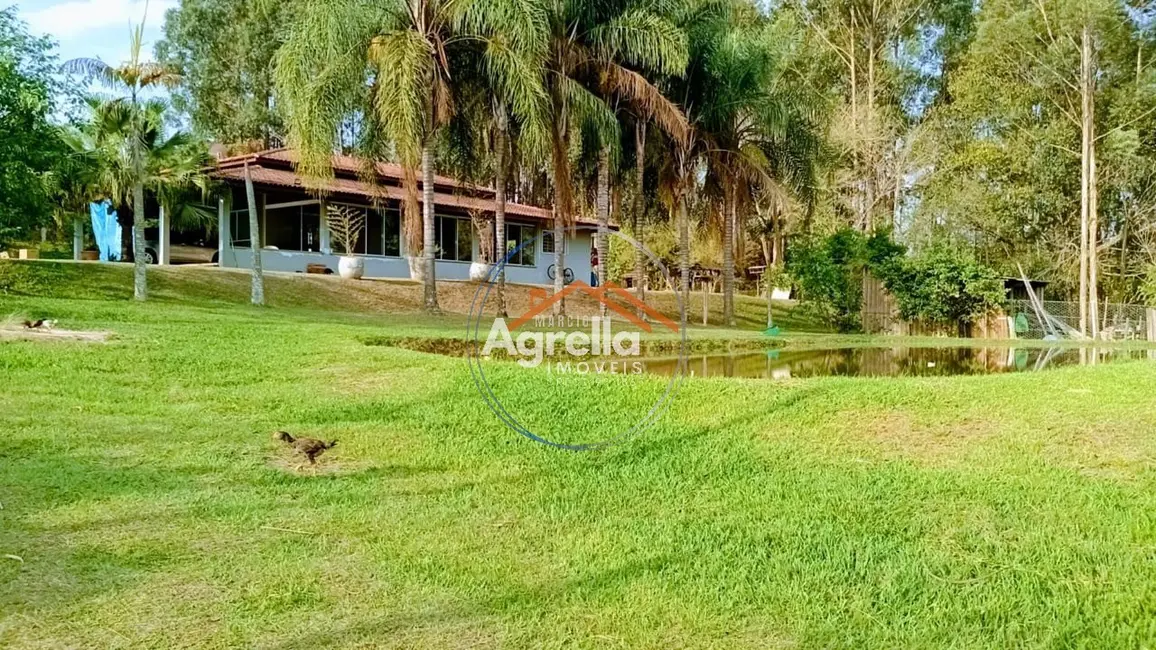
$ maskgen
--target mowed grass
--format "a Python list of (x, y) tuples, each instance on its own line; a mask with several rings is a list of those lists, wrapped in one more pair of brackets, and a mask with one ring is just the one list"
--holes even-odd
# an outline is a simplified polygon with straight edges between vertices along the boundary
[[(462, 359), (363, 343), (376, 336), (462, 333), (461, 315), (435, 319), (395, 313), (379, 303), (252, 308), (204, 295), (158, 273), (158, 301), (145, 304), (58, 286), (50, 299), (15, 290), (0, 296), (0, 313), (53, 316), (70, 328), (112, 330), (111, 343), (0, 342), (0, 557), (0, 565), (0, 647), (25, 648), (794, 648), (992, 647), (1140, 648), (1156, 646), (1156, 364), (1136, 362), (1026, 374), (934, 379), (821, 379), (780, 383), (720, 379), (688, 381), (658, 426), (627, 444), (592, 453), (561, 452), (516, 436), (487, 410)], [(294, 462), (269, 434), (278, 428), (341, 441), (316, 474), (293, 471)], [(631, 396), (591, 379), (581, 400), (630, 404)], [(45, 265), (0, 267), (32, 283)], [(197, 276), (211, 295), (212, 276)]]

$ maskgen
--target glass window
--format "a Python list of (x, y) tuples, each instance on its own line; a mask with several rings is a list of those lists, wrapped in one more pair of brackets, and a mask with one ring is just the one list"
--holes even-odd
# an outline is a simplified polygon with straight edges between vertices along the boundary
[(250, 248), (250, 234), (249, 215), (246, 209), (241, 211), (232, 211), (230, 215), (230, 230), (232, 245), (236, 248)]
[(451, 217), (437, 216), (436, 223), (437, 259), (455, 261), (472, 261), (472, 227), (468, 221)]
[(367, 255), (382, 255), (384, 238), (382, 213), (376, 210), (369, 210), (366, 219), (366, 236), (364, 237)]
[(311, 252), (320, 250), (320, 206), (317, 204), (301, 206), (302, 238), (302, 250)]
[(398, 210), (381, 210), (377, 212), (382, 216), (384, 241), (383, 248), (383, 254), (389, 256), (401, 256), (400, 239), (400, 216)]
[(302, 213), (301, 206), (266, 209), (264, 224), (265, 232), (263, 238), (265, 247), (274, 247), (280, 250), (302, 250)]
[(535, 228), (531, 226), (518, 224), (506, 224), (506, 231), (507, 248), (506, 255), (514, 254), (509, 259), (508, 265), (534, 266), (535, 262), (535, 248), (533, 242), (535, 235)]
[[(399, 212), (395, 209), (381, 209), (355, 205), (334, 203), (330, 205), (348, 207), (363, 211), (365, 215), (365, 224), (359, 232), (354, 249), (357, 254), (375, 256), (392, 256), (396, 257), (401, 255), (400, 242), (401, 234)], [(339, 248), (338, 242), (331, 237), (331, 242), (336, 252)]]
[(541, 240), (541, 249), (543, 253), (555, 253), (555, 243), (554, 232), (551, 230), (544, 230)]

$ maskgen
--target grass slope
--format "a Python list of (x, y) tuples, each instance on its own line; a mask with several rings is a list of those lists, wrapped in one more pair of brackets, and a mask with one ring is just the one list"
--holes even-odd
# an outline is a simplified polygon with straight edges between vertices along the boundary
[[(334, 276), (270, 273), (266, 276), (266, 298), (270, 306), (295, 310), (358, 313), (421, 314), (423, 302), (422, 287), (417, 282), (380, 280), (345, 282)], [(50, 261), (30, 262), (0, 261), (0, 296), (19, 297), (27, 296), (103, 300), (126, 300), (132, 297), (132, 266), (128, 264), (75, 263)], [(189, 267), (154, 267), (149, 269), (150, 296), (160, 302), (196, 305), (245, 304), (249, 301), (250, 275), (246, 270)], [(438, 286), (441, 309), (451, 314), (469, 314), (479, 294), (477, 283), (443, 282)], [(739, 294), (736, 298), (736, 326), (743, 331), (758, 332), (766, 326), (766, 300)], [(823, 327), (794, 311), (792, 302), (775, 303), (775, 322), (788, 331), (824, 331)], [(518, 314), (528, 310), (530, 297), (526, 285), (508, 285), (509, 313)], [(671, 292), (651, 292), (648, 302), (666, 314), (678, 314), (677, 300)], [(568, 301), (573, 314), (595, 314), (598, 306), (587, 296), (578, 294)], [(709, 326), (721, 327), (722, 295), (713, 293), (709, 298)], [(689, 317), (692, 324), (702, 325), (702, 293), (696, 293), (691, 296)], [(495, 304), (492, 298), (485, 303), (490, 314)]]
[[(83, 300), (44, 284), (56, 297), (0, 296), (0, 313), (50, 312), (72, 327), (111, 329), (118, 335), (110, 344), (0, 342), (0, 552), (23, 560), (0, 557), (0, 646), (15, 648), (402, 648), (1151, 647), (1156, 639), (1156, 415), (1151, 394), (1156, 364), (1130, 363), (1029, 374), (941, 379), (824, 379), (779, 383), (719, 379), (688, 381), (668, 416), (640, 439), (599, 453), (562, 453), (522, 439), (500, 425), (481, 403), (463, 360), (362, 343), (367, 336), (457, 331), (461, 317), (433, 321), (400, 315), (359, 316), (249, 307), (209, 298), (235, 289), (205, 285), (205, 299), (166, 299), (142, 305), (101, 293), (121, 288), (82, 274)], [(269, 434), (275, 428), (341, 440), (318, 476), (296, 474)], [(585, 400), (630, 400), (590, 380)], [(575, 428), (597, 426), (574, 412)]]

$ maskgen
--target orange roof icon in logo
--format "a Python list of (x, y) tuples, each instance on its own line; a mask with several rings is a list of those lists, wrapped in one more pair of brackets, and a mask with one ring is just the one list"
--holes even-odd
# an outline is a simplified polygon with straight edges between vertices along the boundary
[(568, 295), (580, 291), (594, 298), (609, 309), (646, 332), (652, 332), (651, 324), (640, 318), (629, 309), (611, 298), (616, 298), (633, 306), (674, 332), (680, 331), (678, 324), (616, 284), (608, 282), (602, 288), (595, 288), (580, 280), (575, 280), (562, 291), (549, 297), (545, 289), (535, 288), (530, 290), (530, 309), (510, 324), (509, 330), (512, 331), (525, 324)]

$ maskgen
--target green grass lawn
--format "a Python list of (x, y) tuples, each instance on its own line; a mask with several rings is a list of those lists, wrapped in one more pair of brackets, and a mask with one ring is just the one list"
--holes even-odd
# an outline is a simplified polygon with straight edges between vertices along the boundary
[[(387, 304), (397, 296), (349, 297), (340, 283), (281, 277), (270, 286), (275, 309), (243, 306), (245, 275), (207, 271), (155, 273), (156, 302), (128, 302), (126, 267), (0, 262), (0, 315), (50, 315), (69, 328), (110, 330), (110, 343), (0, 342), (0, 557), (0, 589), (0, 648), (866, 648), (943, 647), (1156, 648), (1156, 364), (1137, 362), (1019, 374), (934, 379), (688, 380), (665, 419), (629, 444), (591, 453), (562, 452), (522, 439), (501, 425), (481, 402), (464, 360), (364, 342), (379, 336), (462, 335), (462, 315), (430, 319)], [(317, 474), (300, 473), (269, 434), (277, 428), (341, 441)], [(624, 400), (590, 378), (589, 399)]]

